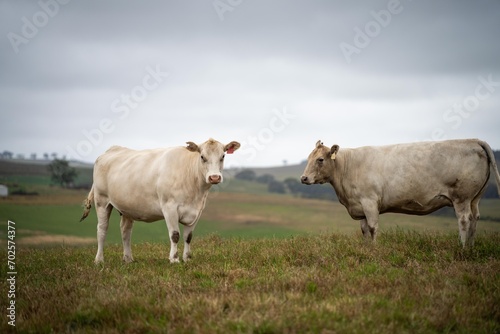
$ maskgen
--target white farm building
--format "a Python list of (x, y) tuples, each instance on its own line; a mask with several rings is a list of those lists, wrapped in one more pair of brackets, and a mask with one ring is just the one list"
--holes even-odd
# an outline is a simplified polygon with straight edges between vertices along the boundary
[(0, 197), (7, 197), (8, 195), (8, 187), (4, 185), (0, 185)]

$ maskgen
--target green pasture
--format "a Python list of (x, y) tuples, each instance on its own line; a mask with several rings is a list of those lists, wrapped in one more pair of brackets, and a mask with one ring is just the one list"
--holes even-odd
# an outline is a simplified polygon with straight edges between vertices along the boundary
[[(210, 194), (206, 207), (194, 233), (195, 237), (216, 233), (222, 237), (259, 238), (261, 237), (280, 238), (303, 234), (336, 233), (359, 233), (359, 222), (351, 219), (343, 206), (336, 202), (295, 198), (285, 195), (270, 195), (244, 194), (219, 192)], [(72, 196), (68, 203), (61, 204), (13, 203), (8, 200), (0, 200), (0, 224), (1, 236), (5, 239), (6, 223), (8, 219), (16, 223), (17, 235), (20, 239), (40, 233), (73, 236), (95, 239), (97, 219), (94, 208), (83, 222), (79, 222), (82, 213), (81, 200), (86, 196), (81, 192), (82, 196)], [(458, 232), (457, 222), (455, 216), (443, 215), (415, 216), (396, 214), (385, 214), (380, 217), (379, 227), (381, 232), (396, 227), (406, 230), (447, 232), (454, 231)], [(132, 237), (133, 243), (148, 242), (168, 242), (168, 233), (164, 220), (151, 223), (135, 222)], [(500, 232), (500, 200), (483, 200), (480, 206), (485, 218), (478, 222), (478, 233), (491, 232)], [(118, 212), (113, 211), (108, 232), (107, 243), (121, 243)]]
[[(227, 177), (223, 183), (212, 188), (204, 211), (194, 233), (194, 238), (215, 233), (222, 237), (255, 238), (284, 238), (297, 235), (328, 233), (360, 233), (359, 222), (352, 220), (344, 207), (338, 202), (298, 198), (287, 195), (269, 194), (264, 184), (239, 180)], [(0, 199), (0, 238), (4, 240), (7, 220), (16, 221), (17, 237), (21, 240), (26, 237), (42, 234), (47, 235), (64, 235), (92, 239), (95, 243), (97, 222), (94, 207), (85, 221), (79, 222), (82, 212), (81, 203), (87, 195), (87, 190), (71, 190), (49, 185), (50, 177), (42, 173), (29, 175), (15, 175), (13, 170), (6, 170), (12, 173), (0, 176), (0, 183), (20, 187), (29, 192), (35, 192), (39, 194), (35, 196), (10, 196), (6, 199)], [(451, 208), (436, 215), (416, 216), (397, 214), (385, 214), (380, 217), (379, 226), (380, 232), (397, 227), (404, 230), (450, 232), (458, 232), (457, 222)], [(135, 222), (132, 237), (133, 243), (150, 242), (168, 243), (168, 233), (164, 220), (152, 223)], [(482, 218), (478, 224), (478, 233), (500, 232), (500, 199), (482, 199), (480, 208)], [(121, 243), (118, 212), (113, 211), (108, 231), (107, 244)], [(91, 169), (80, 169), (81, 182), (88, 182), (91, 178)]]

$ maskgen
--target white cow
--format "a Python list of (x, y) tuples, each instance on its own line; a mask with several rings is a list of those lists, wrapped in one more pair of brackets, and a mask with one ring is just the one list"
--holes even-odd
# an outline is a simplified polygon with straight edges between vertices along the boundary
[(111, 212), (114, 207), (121, 215), (120, 223), (123, 245), (123, 261), (128, 262), (133, 261), (130, 239), (134, 220), (149, 222), (165, 219), (169, 233), (171, 244), (169, 259), (172, 263), (179, 262), (177, 247), (180, 238), (179, 223), (184, 225), (184, 245), (183, 260), (187, 261), (191, 257), (190, 246), (194, 229), (204, 208), (211, 185), (223, 182), (222, 170), (225, 153), (231, 154), (241, 146), (238, 142), (233, 141), (226, 145), (209, 138), (205, 143), (198, 145), (192, 142), (187, 142), (187, 147), (180, 147), (137, 151), (115, 145), (98, 157), (94, 166), (93, 185), (87, 198), (84, 202), (84, 212), (80, 221), (86, 218), (94, 200), (98, 221), (97, 231), (98, 247), (95, 263), (104, 261), (103, 250)]
[(418, 215), (428, 214), (446, 206), (453, 206), (458, 220), (460, 236), (463, 246), (473, 245), (479, 211), (478, 205), (487, 185), (491, 169), (495, 176), (498, 189), (500, 195), (500, 176), (494, 156), (490, 147), (486, 142), (475, 139), (435, 142), (426, 142), (339, 150), (338, 144), (328, 148), (318, 141), (315, 148), (309, 156), (307, 165), (301, 179), (304, 184), (320, 184), (328, 182), (333, 186), (341, 204), (345, 206), (353, 219), (361, 220), (361, 228), (363, 235), (375, 241), (377, 233), (379, 214), (390, 212)]

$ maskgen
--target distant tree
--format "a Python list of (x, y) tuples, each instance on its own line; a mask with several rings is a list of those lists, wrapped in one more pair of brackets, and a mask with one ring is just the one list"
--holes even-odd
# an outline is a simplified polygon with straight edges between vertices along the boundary
[(12, 159), (14, 155), (12, 152), (8, 151), (4, 151), (2, 154), (2, 157), (5, 159)]
[(31, 161), (32, 160), (36, 160), (37, 158), (37, 154), (36, 153), (32, 153), (30, 156)]
[(296, 196), (299, 194), (302, 187), (301, 183), (299, 182), (297, 178), (288, 178), (284, 180), (284, 181), (285, 186), (287, 187), (289, 191), (292, 195)]
[(492, 182), (490, 182), (487, 186), (487, 187), (484, 194), (484, 198), (498, 198), (499, 196), (496, 184)]
[(274, 181), (275, 180), (273, 175), (269, 174), (263, 174), (263, 175), (256, 177), (255, 181), (259, 183), (268, 184), (272, 181)]
[(49, 154), (48, 153), (44, 153), (43, 156), (45, 160), (49, 160)]
[(51, 181), (58, 184), (62, 187), (67, 187), (72, 186), (74, 181), (78, 174), (75, 168), (70, 167), (68, 161), (64, 160), (55, 159), (48, 165), (48, 169), (51, 174)]
[(256, 177), (256, 173), (252, 170), (248, 169), (246, 169), (239, 172), (236, 175), (235, 173), (235, 178), (241, 180), (254, 181)]
[(56, 154), (55, 152), (51, 154), (53, 160), (57, 160), (57, 152)]
[(283, 194), (286, 192), (285, 189), (284, 183), (274, 180), (272, 180), (272, 181), (268, 183), (268, 191), (274, 193), (278, 193)]
[(314, 185), (302, 185), (301, 183), (300, 188), (301, 197), (306, 198), (312, 198), (332, 200), (337, 200), (337, 198), (334, 190), (330, 184)]
[(500, 161), (500, 151), (493, 151), (495, 158), (495, 160)]

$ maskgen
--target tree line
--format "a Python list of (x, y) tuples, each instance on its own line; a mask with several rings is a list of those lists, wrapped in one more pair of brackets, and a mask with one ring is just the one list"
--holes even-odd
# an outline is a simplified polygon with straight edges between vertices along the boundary
[(276, 180), (274, 176), (270, 174), (265, 174), (258, 176), (252, 169), (244, 169), (234, 175), (235, 179), (259, 183), (262, 184), (267, 184), (267, 189), (269, 193), (285, 194), (287, 193), (297, 197), (308, 198), (312, 198), (332, 200), (336, 200), (337, 198), (333, 189), (329, 184), (310, 186), (302, 184), (297, 178), (288, 178), (283, 181)]
[[(287, 194), (287, 193), (297, 197), (333, 200), (338, 200), (334, 190), (330, 184), (316, 185), (309, 186), (303, 184), (296, 178), (288, 178), (283, 181), (276, 180), (274, 176), (270, 174), (265, 174), (257, 176), (256, 172), (250, 169), (245, 169), (233, 175), (236, 179), (260, 183), (263, 184), (267, 184), (267, 189), (269, 193)], [(495, 183), (489, 183), (482, 198), (499, 198), (498, 191)], [(498, 158), (500, 158), (500, 151), (495, 151), (498, 153)]]

